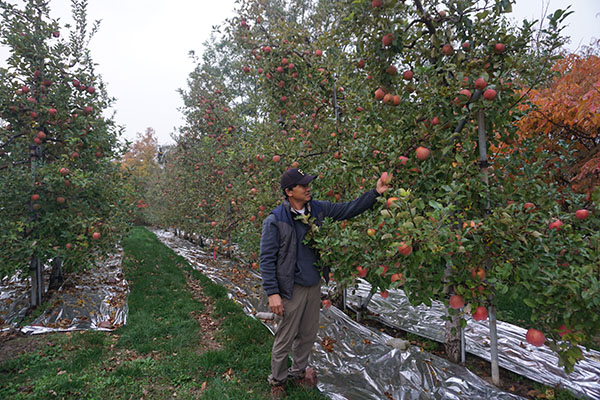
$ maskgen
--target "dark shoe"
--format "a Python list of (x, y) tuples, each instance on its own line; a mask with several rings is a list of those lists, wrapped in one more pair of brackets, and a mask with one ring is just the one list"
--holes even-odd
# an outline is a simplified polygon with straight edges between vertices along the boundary
[(312, 368), (309, 367), (305, 369), (305, 374), (303, 378), (298, 378), (293, 380), (296, 385), (303, 387), (307, 389), (311, 389), (316, 387), (318, 382), (316, 371)]
[(278, 385), (274, 386), (271, 386), (270, 393), (270, 399), (273, 400), (281, 399), (285, 397), (286, 395), (285, 389), (283, 385)]

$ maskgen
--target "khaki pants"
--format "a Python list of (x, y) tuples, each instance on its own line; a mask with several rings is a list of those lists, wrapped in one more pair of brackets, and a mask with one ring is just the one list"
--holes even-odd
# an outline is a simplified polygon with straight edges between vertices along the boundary
[[(271, 369), (271, 374), (268, 379), (272, 385), (283, 384), (289, 376), (302, 378), (308, 365), (308, 359), (317, 335), (320, 312), (320, 283), (311, 287), (306, 287), (294, 285), (292, 300), (282, 299), (284, 311), (283, 316), (278, 325), (272, 350)], [(293, 363), (288, 371), (287, 362), (289, 353), (292, 353)]]

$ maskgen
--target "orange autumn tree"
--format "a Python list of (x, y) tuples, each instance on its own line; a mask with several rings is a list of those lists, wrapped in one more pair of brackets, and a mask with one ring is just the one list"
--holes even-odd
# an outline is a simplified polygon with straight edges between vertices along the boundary
[[(583, 54), (570, 54), (557, 61), (553, 68), (556, 73), (554, 80), (545, 88), (533, 90), (528, 94), (529, 103), (523, 107), (533, 109), (518, 124), (519, 130), (518, 135), (522, 139), (541, 134), (543, 138), (539, 149), (553, 153), (557, 159), (571, 159), (570, 168), (556, 169), (549, 168), (558, 184), (565, 188), (569, 186), (577, 192), (586, 194), (586, 201), (590, 201), (595, 189), (600, 186), (600, 56), (600, 41), (596, 41), (594, 46), (587, 48)], [(595, 196), (600, 196), (599, 190)]]
[(147, 195), (149, 189), (153, 184), (153, 180), (156, 176), (159, 168), (157, 159), (158, 149), (158, 142), (153, 128), (148, 127), (144, 134), (137, 132), (137, 141), (131, 144), (128, 151), (122, 156), (121, 163), (122, 169), (127, 172), (135, 190), (137, 199), (136, 204), (138, 211), (142, 211), (148, 206)]

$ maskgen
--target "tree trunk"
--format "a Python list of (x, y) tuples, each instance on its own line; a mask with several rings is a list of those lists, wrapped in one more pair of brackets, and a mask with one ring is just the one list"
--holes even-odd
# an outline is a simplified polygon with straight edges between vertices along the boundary
[[(457, 364), (461, 362), (461, 337), (460, 318), (458, 315), (452, 316), (451, 321), (445, 321), (445, 330), (444, 345), (447, 356), (450, 361)], [(446, 311), (446, 317), (448, 314)]]
[[(454, 315), (450, 320), (445, 322), (444, 345), (446, 354), (451, 362), (458, 363), (461, 361), (461, 341), (460, 316)], [(448, 283), (448, 278), (452, 273), (452, 269), (450, 265), (447, 265), (444, 272), (444, 281), (445, 283), (444, 292), (446, 296), (450, 295), (454, 290)], [(445, 313), (448, 318), (449, 315), (448, 308), (447, 307)]]
[(50, 277), (49, 286), (48, 290), (57, 290), (61, 287), (64, 282), (64, 277), (62, 269), (62, 260), (59, 258), (55, 258), (52, 263), (52, 269)]

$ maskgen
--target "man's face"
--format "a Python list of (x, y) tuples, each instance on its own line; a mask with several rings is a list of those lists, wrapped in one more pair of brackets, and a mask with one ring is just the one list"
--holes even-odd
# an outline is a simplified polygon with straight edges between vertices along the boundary
[(293, 199), (299, 202), (306, 203), (311, 200), (311, 195), (310, 184), (304, 185), (296, 185), (291, 189), (287, 189), (286, 192), (289, 199)]

